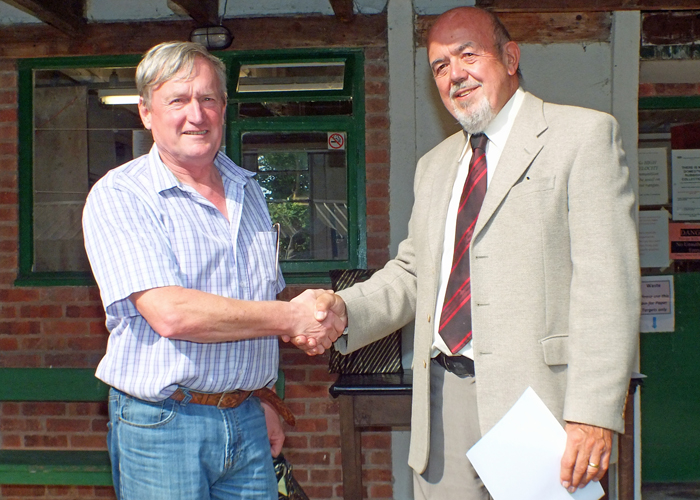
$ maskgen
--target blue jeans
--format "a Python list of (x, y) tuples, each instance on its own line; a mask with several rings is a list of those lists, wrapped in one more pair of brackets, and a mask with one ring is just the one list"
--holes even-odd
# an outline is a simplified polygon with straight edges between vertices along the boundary
[(117, 498), (123, 500), (202, 500), (236, 499), (277, 500), (277, 487), (263, 410), (258, 399), (252, 396), (235, 409), (225, 409), (170, 400), (154, 403), (143, 401), (111, 388), (109, 400), (110, 421), (107, 440), (112, 464), (113, 479)]

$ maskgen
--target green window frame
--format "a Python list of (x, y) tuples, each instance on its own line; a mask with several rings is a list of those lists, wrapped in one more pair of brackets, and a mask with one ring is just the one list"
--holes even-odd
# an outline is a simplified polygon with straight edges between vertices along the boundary
[[(286, 281), (291, 284), (329, 283), (328, 270), (333, 269), (366, 267), (365, 164), (364, 83), (364, 59), (362, 50), (344, 49), (287, 51), (230, 51), (214, 53), (226, 63), (228, 74), (228, 102), (225, 141), (226, 154), (238, 164), (242, 163), (242, 135), (247, 132), (342, 132), (346, 135), (347, 197), (347, 258), (340, 260), (300, 260), (280, 261)], [(140, 55), (100, 56), (25, 59), (18, 61), (18, 125), (19, 147), (18, 155), (19, 211), (19, 270), (15, 286), (93, 286), (95, 282), (91, 272), (34, 272), (34, 193), (33, 189), (34, 163), (33, 143), (34, 139), (34, 72), (40, 70), (99, 67), (135, 67), (141, 59)], [(345, 69), (343, 85), (340, 90), (304, 90), (288, 92), (236, 92), (240, 67), (245, 64), (290, 63), (343, 62)], [(344, 101), (351, 105), (351, 113), (339, 115), (307, 116), (239, 117), (238, 106), (242, 103), (255, 103), (260, 101), (286, 103)]]

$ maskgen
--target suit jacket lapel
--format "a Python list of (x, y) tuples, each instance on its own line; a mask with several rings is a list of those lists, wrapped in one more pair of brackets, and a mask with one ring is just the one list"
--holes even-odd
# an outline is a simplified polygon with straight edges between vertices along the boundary
[(513, 185), (517, 183), (543, 146), (542, 133), (546, 130), (547, 126), (543, 113), (543, 101), (527, 92), (525, 98), (515, 120), (504, 149), (486, 193), (474, 231), (473, 239), (475, 239), (488, 222), (507, 195)]
[(426, 176), (432, 184), (430, 188), (429, 197), (425, 202), (430, 203), (428, 225), (426, 235), (428, 239), (428, 245), (434, 262), (440, 265), (445, 237), (445, 223), (452, 190), (459, 167), (459, 159), (466, 143), (466, 137), (463, 132), (459, 132), (447, 139), (450, 143), (443, 153), (435, 158), (431, 163), (431, 169)]

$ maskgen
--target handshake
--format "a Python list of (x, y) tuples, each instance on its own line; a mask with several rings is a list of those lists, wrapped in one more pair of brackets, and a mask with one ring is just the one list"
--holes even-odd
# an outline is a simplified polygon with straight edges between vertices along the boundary
[(344, 331), (348, 322), (345, 304), (341, 297), (331, 291), (319, 289), (320, 290), (307, 290), (290, 301), (294, 320), (289, 334), (280, 335), (283, 341), (290, 342), (305, 352), (309, 355), (323, 354)]

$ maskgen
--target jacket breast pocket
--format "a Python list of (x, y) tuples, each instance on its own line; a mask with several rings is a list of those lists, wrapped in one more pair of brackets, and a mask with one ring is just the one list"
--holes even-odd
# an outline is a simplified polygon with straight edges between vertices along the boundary
[(523, 180), (512, 187), (509, 194), (509, 198), (515, 198), (539, 192), (553, 190), (555, 186), (555, 177), (533, 178), (525, 177)]
[(542, 345), (545, 363), (549, 366), (562, 365), (568, 365), (568, 335), (553, 335), (539, 340), (539, 343)]

